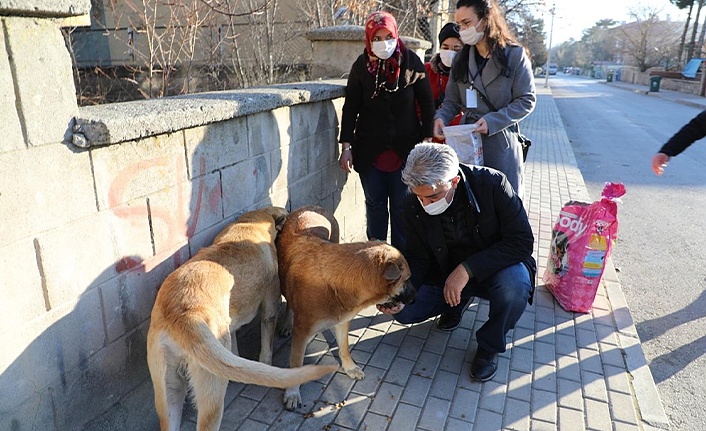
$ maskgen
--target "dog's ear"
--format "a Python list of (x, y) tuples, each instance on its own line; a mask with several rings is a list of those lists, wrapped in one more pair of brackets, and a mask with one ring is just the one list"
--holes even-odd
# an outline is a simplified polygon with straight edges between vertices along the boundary
[(391, 281), (398, 280), (401, 276), (401, 270), (398, 265), (394, 262), (387, 262), (383, 275), (384, 279)]

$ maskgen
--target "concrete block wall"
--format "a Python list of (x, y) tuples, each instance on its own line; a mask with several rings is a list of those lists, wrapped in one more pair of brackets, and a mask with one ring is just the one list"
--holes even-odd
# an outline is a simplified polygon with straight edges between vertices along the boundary
[[(701, 84), (699, 79), (693, 80), (666, 78), (662, 78), (660, 82), (660, 89), (667, 90), (676, 91), (687, 94), (699, 95)], [(643, 85), (647, 87), (651, 86), (650, 76), (650, 72), (640, 72), (632, 68), (621, 68), (621, 81), (627, 82), (634, 84)]]
[[(343, 241), (364, 239), (364, 205), (358, 177), (342, 173), (337, 164), (339, 126), (344, 81), (305, 83), (84, 108), (76, 107), (70, 61), (56, 20), (45, 16), (15, 16), (0, 7), (1, 37), (0, 74), (2, 125), (0, 144), (0, 301), (0, 430), (149, 430), (157, 428), (145, 355), (146, 334), (156, 291), (167, 275), (215, 237), (219, 230), (243, 212), (271, 204), (293, 209), (306, 204), (319, 204), (332, 210), (340, 221)], [(79, 3), (67, 9), (74, 13), (90, 10), (90, 4)]]

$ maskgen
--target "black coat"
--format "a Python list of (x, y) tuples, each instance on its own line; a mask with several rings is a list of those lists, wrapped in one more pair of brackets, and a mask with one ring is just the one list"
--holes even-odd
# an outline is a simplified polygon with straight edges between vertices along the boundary
[[(398, 90), (393, 93), (381, 89), (374, 98), (375, 77), (367, 71), (365, 53), (359, 56), (352, 66), (345, 91), (345, 100), (342, 112), (340, 142), (350, 142), (352, 146), (353, 164), (356, 171), (365, 173), (379, 154), (388, 149), (394, 149), (404, 161), (414, 146), (426, 137), (432, 137), (434, 108), (431, 90), (423, 63), (415, 53), (405, 48), (402, 53)], [(420, 106), (421, 122), (416, 111), (417, 102)]]
[[(477, 281), (483, 281), (502, 269), (521, 262), (529, 268), (533, 289), (536, 272), (536, 263), (533, 257), (534, 236), (521, 200), (514, 192), (507, 179), (501, 172), (490, 168), (460, 164), (460, 179), (454, 200), (465, 207), (458, 213), (465, 217), (466, 227), (460, 231), (471, 237), (463, 239), (469, 245), (463, 261)], [(423, 284), (443, 285), (446, 279), (459, 263), (450, 255), (443, 224), (453, 222), (454, 204), (441, 215), (431, 216), (425, 212), (415, 194), (406, 197), (404, 211), (406, 235), (406, 245), (404, 253), (412, 272), (411, 282), (417, 288)]]
[(671, 157), (678, 155), (694, 142), (705, 137), (706, 135), (706, 111), (703, 111), (685, 125), (673, 136), (669, 140), (659, 151)]

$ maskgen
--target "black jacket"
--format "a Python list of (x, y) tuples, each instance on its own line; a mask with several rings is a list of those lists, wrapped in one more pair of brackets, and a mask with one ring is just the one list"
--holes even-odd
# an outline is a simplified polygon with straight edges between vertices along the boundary
[[(411, 194), (406, 198), (404, 211), (407, 242), (404, 253), (412, 272), (411, 282), (417, 288), (423, 284), (443, 285), (446, 279), (459, 263), (464, 262), (477, 281), (485, 280), (503, 268), (522, 262), (528, 267), (534, 291), (536, 263), (532, 256), (534, 241), (534, 236), (521, 200), (517, 197), (504, 174), (494, 169), (460, 164), (460, 179), (452, 205), (441, 215), (431, 216), (426, 213), (416, 196)], [(455, 256), (444, 232), (448, 225), (465, 221), (466, 225), (456, 231), (463, 232), (464, 256)]]
[[(402, 54), (398, 90), (393, 93), (381, 89), (373, 99), (375, 88), (375, 77), (367, 71), (365, 53), (359, 56), (352, 66), (345, 91), (345, 101), (342, 110), (341, 130), (339, 142), (350, 142), (352, 146), (353, 163), (356, 171), (365, 172), (369, 169), (376, 157), (386, 149), (394, 149), (404, 161), (414, 145), (432, 135), (434, 108), (431, 90), (423, 63), (415, 53), (405, 48)], [(420, 104), (421, 122), (417, 114), (416, 101)]]
[(705, 137), (706, 135), (706, 111), (702, 111), (688, 123), (685, 125), (673, 136), (669, 140), (659, 151), (671, 157), (678, 155), (694, 142)]

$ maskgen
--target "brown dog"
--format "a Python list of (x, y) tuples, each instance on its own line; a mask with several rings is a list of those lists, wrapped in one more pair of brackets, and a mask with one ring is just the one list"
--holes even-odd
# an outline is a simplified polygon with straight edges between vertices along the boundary
[[(288, 314), (288, 325), (291, 321), (292, 337), (290, 368), (302, 366), (306, 347), (315, 334), (332, 327), (338, 346), (343, 369), (352, 379), (364, 379), (364, 373), (354, 362), (349, 352), (348, 333), (351, 319), (364, 308), (379, 303), (408, 303), (414, 298), (416, 291), (408, 280), (411, 274), (406, 260), (398, 250), (383, 242), (374, 241), (344, 244), (338, 244), (338, 225), (332, 214), (320, 207), (307, 206), (291, 213), (277, 238), (277, 246), (282, 292), (287, 300)], [(292, 410), (302, 404), (298, 384), (285, 389), (284, 400), (285, 408)]]
[[(148, 364), (155, 392), (155, 403), (162, 431), (179, 431), (183, 405), (190, 385), (198, 412), (197, 427), (199, 431), (218, 430), (222, 417), (225, 392), (229, 380), (281, 388), (297, 385), (336, 371), (336, 366), (309, 366), (298, 369), (284, 369), (271, 366), (273, 333), (280, 296), (276, 251), (273, 244), (277, 233), (276, 223), (284, 221), (287, 213), (283, 208), (273, 207), (247, 213), (225, 228), (216, 238), (213, 245), (203, 248), (191, 259), (167, 277), (158, 292), (152, 313), (147, 342)], [(252, 320), (260, 309), (262, 316), (261, 363), (238, 357), (235, 340), (231, 340), (231, 332)]]

